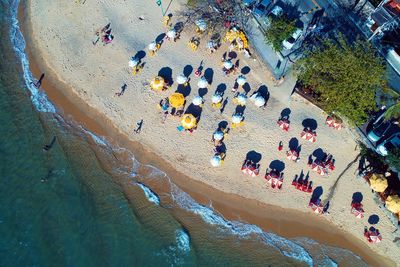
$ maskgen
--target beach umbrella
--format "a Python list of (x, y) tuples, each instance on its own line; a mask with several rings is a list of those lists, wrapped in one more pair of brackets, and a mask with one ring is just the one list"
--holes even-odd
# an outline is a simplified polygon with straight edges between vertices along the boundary
[(355, 215), (355, 217), (360, 219), (364, 217), (364, 210), (362, 209), (358, 209), (354, 207), (351, 209), (351, 213)]
[(237, 105), (238, 104), (242, 106), (246, 105), (247, 100), (247, 96), (246, 95), (241, 93), (242, 94), (239, 94), (236, 98)]
[(232, 116), (232, 122), (235, 124), (237, 124), (241, 123), (242, 119), (243, 121), (243, 116), (239, 114), (236, 114)]
[(323, 207), (320, 205), (315, 204), (317, 203), (311, 202), (309, 206), (310, 206), (313, 211), (318, 214), (321, 214), (323, 210)]
[(223, 65), (225, 69), (229, 70), (230, 69), (233, 67), (233, 62), (232, 64), (231, 60), (228, 60), (224, 61)]
[(139, 60), (136, 58), (132, 57), (129, 61), (129, 67), (134, 68), (139, 64)]
[(224, 134), (223, 132), (218, 130), (219, 131), (216, 131), (213, 135), (214, 140), (220, 141), (221, 140), (224, 138)]
[(240, 75), (236, 80), (236, 82), (240, 85), (238, 86), (243, 86), (246, 82), (246, 78), (242, 75)]
[(249, 167), (247, 170), (247, 173), (252, 177), (254, 177), (258, 175), (259, 174), (259, 170), (258, 169), (253, 167)]
[(379, 234), (375, 231), (371, 231), (369, 237), (371, 241), (371, 243), (377, 243), (381, 242), (382, 238), (381, 234), (379, 232)]
[(288, 120), (278, 120), (278, 122), (277, 123), (280, 128), (285, 131), (288, 131), (290, 124)]
[(217, 167), (221, 166), (222, 162), (222, 160), (220, 156), (218, 155), (214, 155), (211, 160), (210, 162), (213, 167)]
[(148, 49), (151, 51), (156, 51), (157, 49), (157, 43), (155, 42), (153, 42), (148, 45)]
[(170, 105), (174, 108), (177, 108), (183, 106), (185, 101), (183, 94), (179, 93), (174, 93), (168, 97)]
[(203, 104), (203, 98), (200, 96), (195, 96), (193, 100), (192, 101), (193, 104), (197, 106), (199, 106)]
[(207, 88), (208, 84), (208, 82), (205, 77), (201, 77), (197, 84), (199, 88)]
[(378, 174), (374, 173), (369, 180), (371, 189), (372, 189), (377, 192), (380, 193), (384, 192), (388, 186), (388, 183), (386, 177), (385, 178), (383, 174)]
[(153, 90), (158, 91), (159, 91), (163, 90), (165, 86), (165, 82), (163, 78), (164, 77), (159, 76), (155, 76), (157, 77), (154, 77), (152, 81), (150, 82), (150, 86)]
[(172, 30), (169, 30), (166, 34), (168, 38), (173, 39), (176, 37), (176, 31), (174, 29), (170, 29)]
[(212, 102), (213, 104), (217, 104), (221, 102), (223, 98), (222, 97), (222, 96), (218, 94), (214, 94), (213, 96), (212, 94)]
[(300, 137), (303, 139), (307, 139), (307, 132), (306, 131), (302, 131), (300, 134)]
[(393, 196), (388, 196), (388, 197), (385, 202), (386, 204), (386, 208), (393, 213), (396, 214), (400, 213), (400, 199), (398, 195), (391, 195)]
[(186, 129), (191, 129), (195, 127), (197, 123), (197, 121), (195, 117), (191, 114), (185, 114), (182, 119), (181, 121), (181, 125)]
[(330, 127), (332, 127), (334, 122), (336, 121), (330, 116), (328, 116), (326, 120), (326, 124)]
[(206, 48), (208, 49), (210, 49), (214, 48), (215, 45), (213, 41), (210, 41), (206, 43)]
[(188, 78), (184, 75), (182, 74), (178, 76), (176, 80), (179, 85), (186, 84), (188, 82)]
[(335, 121), (332, 126), (334, 129), (340, 130), (342, 128), (342, 124), (339, 122), (337, 122)]
[(287, 151), (287, 159), (294, 161), (296, 161), (298, 158), (298, 153), (294, 150), (289, 150), (291, 151)]
[(262, 96), (257, 96), (256, 98), (255, 96), (254, 103), (257, 107), (261, 107), (265, 105), (266, 101), (265, 100)]
[(203, 19), (199, 19), (195, 21), (195, 25), (198, 27), (199, 31), (204, 32), (207, 28), (207, 24), (205, 20)]
[(328, 174), (328, 172), (327, 168), (321, 165), (322, 164), (313, 163), (311, 169), (312, 167), (312, 170), (316, 171), (319, 175), (323, 176)]
[(316, 134), (313, 132), (306, 132), (306, 140), (307, 140), (313, 143), (316, 141)]

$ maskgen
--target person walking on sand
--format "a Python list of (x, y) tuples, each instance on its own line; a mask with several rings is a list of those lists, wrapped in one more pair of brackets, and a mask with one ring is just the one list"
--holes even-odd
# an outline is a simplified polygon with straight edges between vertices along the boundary
[(121, 87), (121, 91), (116, 93), (115, 92), (115, 96), (118, 96), (119, 97), (123, 95), (127, 87), (126, 83), (124, 83)]
[(280, 141), (278, 147), (278, 151), (282, 151), (283, 147), (283, 143), (284, 142)]
[(137, 134), (139, 134), (141, 131), (143, 123), (143, 119), (142, 119), (136, 123), (136, 129), (134, 129), (134, 132)]

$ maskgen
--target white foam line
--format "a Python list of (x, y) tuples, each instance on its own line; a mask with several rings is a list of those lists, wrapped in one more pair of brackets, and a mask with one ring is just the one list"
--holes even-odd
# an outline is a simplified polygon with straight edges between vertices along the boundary
[(11, 15), (12, 25), (10, 31), (10, 38), (13, 45), (14, 50), (20, 59), (21, 61), (23, 72), (23, 76), (27, 87), (31, 94), (31, 100), (34, 105), (39, 112), (55, 113), (56, 110), (53, 104), (48, 100), (47, 96), (44, 91), (40, 90), (34, 85), (35, 79), (32, 74), (29, 68), (29, 61), (25, 53), (26, 43), (19, 26), (19, 22), (17, 18), (18, 8), (19, 4), (19, 0), (16, 0), (11, 3), (11, 7), (12, 17)]

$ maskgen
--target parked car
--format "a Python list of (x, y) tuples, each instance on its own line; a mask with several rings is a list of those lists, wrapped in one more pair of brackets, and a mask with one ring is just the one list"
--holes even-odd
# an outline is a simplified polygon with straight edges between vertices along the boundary
[(268, 8), (271, 3), (271, 0), (262, 0), (255, 8), (253, 12), (255, 16), (262, 17), (267, 14)]
[(295, 32), (293, 33), (291, 37), (290, 37), (286, 40), (283, 41), (282, 44), (284, 48), (284, 49), (289, 50), (293, 47), (297, 40), (302, 34), (302, 29), (297, 28)]
[(400, 149), (400, 132), (397, 132), (391, 136), (383, 142), (377, 146), (376, 151), (383, 156), (387, 156), (390, 151), (392, 151), (397, 148), (398, 149)]
[(372, 142), (376, 142), (380, 140), (384, 135), (385, 137), (386, 132), (390, 129), (391, 125), (392, 125), (390, 121), (385, 121), (384, 118), (384, 114), (386, 113), (383, 113), (377, 118), (373, 124), (371, 132), (370, 130), (367, 135), (368, 139), (372, 141)]

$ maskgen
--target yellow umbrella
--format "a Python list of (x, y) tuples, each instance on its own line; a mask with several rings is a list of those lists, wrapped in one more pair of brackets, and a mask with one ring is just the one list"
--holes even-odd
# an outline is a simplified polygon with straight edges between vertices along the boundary
[(181, 125), (186, 129), (191, 129), (195, 127), (197, 123), (197, 121), (195, 117), (191, 114), (185, 114), (182, 119), (181, 121)]
[(165, 81), (164, 81), (163, 77), (159, 76), (155, 76), (157, 77), (154, 77), (150, 84), (150, 86), (153, 90), (158, 91), (159, 91), (163, 90), (165, 85)]
[(169, 102), (172, 107), (177, 108), (183, 106), (183, 105), (185, 101), (183, 94), (179, 93), (175, 93), (169, 96)]
[(386, 208), (390, 211), (396, 214), (399, 213), (400, 213), (400, 197), (397, 195), (391, 195), (393, 196), (388, 196), (388, 197), (385, 202), (386, 204)]
[(388, 186), (388, 184), (387, 180), (384, 176), (383, 174), (378, 174), (374, 173), (369, 180), (370, 182), (370, 187), (375, 191), (380, 193), (385, 191)]

